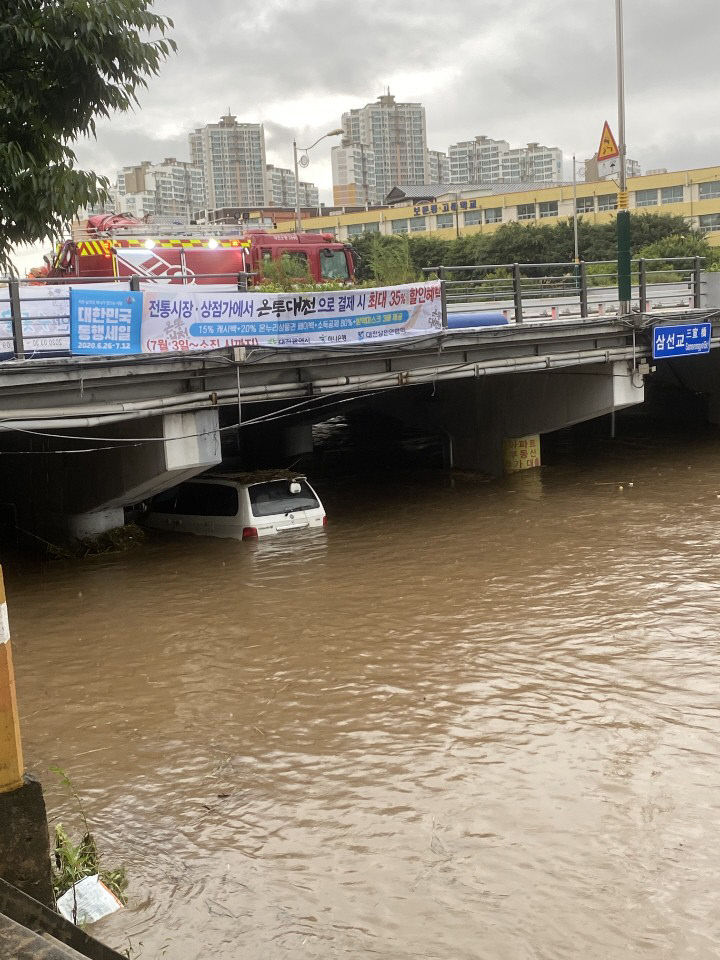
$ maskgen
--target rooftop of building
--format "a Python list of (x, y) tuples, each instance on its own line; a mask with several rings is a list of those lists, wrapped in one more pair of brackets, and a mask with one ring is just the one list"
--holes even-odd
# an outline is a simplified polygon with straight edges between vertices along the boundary
[(562, 186), (572, 186), (571, 181), (499, 181), (488, 183), (446, 183), (411, 185), (397, 185), (390, 191), (385, 199), (385, 204), (392, 205), (409, 201), (434, 200), (438, 197), (471, 191), (488, 196), (523, 192)]

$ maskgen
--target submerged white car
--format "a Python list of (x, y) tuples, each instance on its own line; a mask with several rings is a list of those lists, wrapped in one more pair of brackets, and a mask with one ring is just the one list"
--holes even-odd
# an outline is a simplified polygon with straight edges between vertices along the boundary
[(327, 522), (325, 510), (317, 494), (305, 477), (278, 476), (254, 480), (246, 474), (217, 473), (186, 481), (154, 497), (144, 520), (147, 525), (157, 529), (226, 538), (254, 539), (288, 531), (325, 526)]

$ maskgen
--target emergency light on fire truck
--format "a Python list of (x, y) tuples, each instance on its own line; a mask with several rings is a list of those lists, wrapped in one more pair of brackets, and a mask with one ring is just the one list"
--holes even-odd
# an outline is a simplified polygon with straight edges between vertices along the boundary
[(243, 274), (250, 284), (263, 281), (265, 264), (285, 258), (285, 264), (297, 264), (299, 278), (309, 276), (317, 283), (334, 281), (351, 282), (354, 278), (354, 261), (351, 247), (338, 241), (329, 233), (275, 233), (260, 229), (244, 229), (238, 226), (214, 225), (210, 227), (150, 225), (127, 214), (91, 216), (75, 238), (59, 243), (52, 261), (48, 258), (46, 275), (62, 282), (71, 282), (75, 278), (129, 278), (135, 275), (147, 282), (198, 284), (234, 283)]

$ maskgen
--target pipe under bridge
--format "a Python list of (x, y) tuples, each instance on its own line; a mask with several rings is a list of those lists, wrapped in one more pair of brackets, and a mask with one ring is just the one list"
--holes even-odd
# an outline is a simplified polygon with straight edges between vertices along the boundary
[[(452, 330), (386, 345), (294, 350), (238, 348), (198, 354), (97, 358), (68, 356), (0, 361), (0, 453), (6, 454), (0, 474), (0, 503), (11, 506), (23, 522), (37, 526), (39, 511), (50, 528), (61, 527), (80, 537), (123, 523), (123, 509), (221, 462), (223, 434), (255, 425), (273, 432), (278, 464), (308, 447), (311, 425), (336, 414), (341, 401), (363, 402), (421, 428), (447, 437), (455, 467), (498, 473), (502, 467), (502, 439), (552, 431), (642, 402), (652, 353), (649, 320), (641, 314), (626, 319), (601, 317), (531, 322), (484, 328)], [(720, 346), (720, 323), (709, 310), (653, 312), (652, 323), (711, 322), (713, 348)], [(715, 353), (683, 361), (713, 393)], [(298, 423), (307, 428), (299, 441)]]

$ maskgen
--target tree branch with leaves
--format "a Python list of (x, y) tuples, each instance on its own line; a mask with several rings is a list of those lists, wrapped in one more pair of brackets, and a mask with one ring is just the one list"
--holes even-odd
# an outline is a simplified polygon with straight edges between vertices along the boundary
[(109, 181), (93, 172), (78, 170), (71, 143), (84, 135), (94, 136), (96, 117), (106, 118), (116, 111), (125, 112), (139, 104), (138, 95), (151, 76), (158, 74), (163, 61), (177, 48), (167, 33), (174, 25), (169, 18), (152, 12), (151, 0), (0, 0), (0, 272), (12, 271), (11, 254), (13, 246), (58, 238), (81, 208), (107, 200)]

